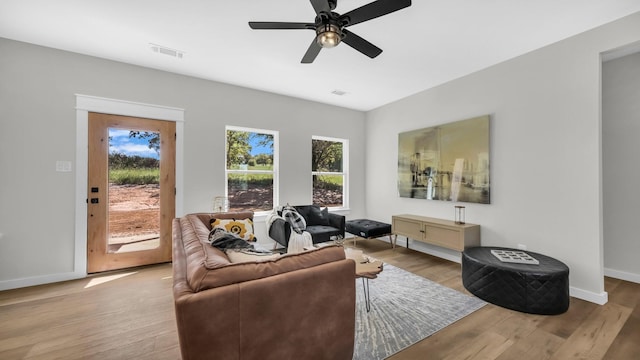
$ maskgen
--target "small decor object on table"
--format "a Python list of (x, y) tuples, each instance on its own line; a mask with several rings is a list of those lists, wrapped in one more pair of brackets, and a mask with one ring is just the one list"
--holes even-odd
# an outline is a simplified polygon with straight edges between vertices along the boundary
[(218, 196), (214, 198), (213, 211), (215, 213), (221, 213), (228, 212), (228, 201), (227, 197), (219, 196)]
[(337, 245), (343, 247), (344, 245), (345, 240), (344, 236), (340, 235), (337, 235), (333, 236), (333, 240), (336, 246)]
[(522, 251), (502, 250), (491, 250), (491, 253), (498, 259), (503, 262), (513, 263), (526, 264), (539, 265), (539, 261), (528, 254)]
[(458, 224), (465, 224), (465, 207), (463, 206), (455, 206), (455, 223)]

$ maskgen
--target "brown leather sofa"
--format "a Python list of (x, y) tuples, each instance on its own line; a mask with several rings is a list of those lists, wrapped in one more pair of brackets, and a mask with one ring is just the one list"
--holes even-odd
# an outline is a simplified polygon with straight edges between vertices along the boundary
[(191, 214), (173, 220), (173, 287), (177, 327), (183, 360), (209, 359), (352, 359), (355, 327), (355, 262), (346, 258), (342, 247), (330, 246), (300, 253), (284, 255), (274, 260), (258, 262), (231, 263), (225, 253), (202, 241), (208, 238), (211, 218), (252, 218), (253, 212), (214, 214)]

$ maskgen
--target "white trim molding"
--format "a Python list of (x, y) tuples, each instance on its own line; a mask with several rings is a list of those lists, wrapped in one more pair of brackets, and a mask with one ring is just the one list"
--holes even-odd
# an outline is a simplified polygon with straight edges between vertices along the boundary
[[(74, 270), (68, 279), (79, 278), (87, 275), (87, 211), (88, 151), (88, 118), (89, 112), (95, 112), (118, 115), (139, 117), (176, 122), (176, 216), (183, 216), (183, 202), (184, 196), (183, 187), (184, 121), (184, 110), (178, 108), (84, 95), (76, 94), (76, 154), (75, 237)], [(66, 277), (55, 281), (67, 280)]]
[(631, 282), (638, 283), (640, 284), (640, 274), (638, 274), (617, 270), (608, 268), (604, 268), (604, 275), (608, 277), (614, 278)]
[(0, 291), (27, 287), (58, 282), (65, 281), (82, 278), (86, 277), (86, 272), (75, 272), (60, 273), (30, 277), (0, 281)]
[(608, 301), (608, 292), (597, 293), (570, 286), (569, 291), (571, 297), (573, 297), (600, 305), (605, 305)]
[(140, 117), (160, 120), (184, 122), (184, 110), (179, 108), (142, 103), (128, 101), (76, 94), (76, 109), (109, 114)]

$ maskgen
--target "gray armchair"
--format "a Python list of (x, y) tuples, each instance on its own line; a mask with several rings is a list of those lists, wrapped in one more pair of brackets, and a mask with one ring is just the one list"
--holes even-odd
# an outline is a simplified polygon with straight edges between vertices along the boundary
[[(336, 237), (344, 238), (345, 234), (345, 216), (328, 212), (327, 208), (323, 209), (316, 205), (293, 206), (305, 220), (306, 224), (306, 231), (310, 233), (314, 244), (329, 241)], [(288, 244), (292, 230), (290, 224), (284, 220), (279, 218), (273, 221), (268, 231), (269, 237), (284, 247), (288, 247)]]

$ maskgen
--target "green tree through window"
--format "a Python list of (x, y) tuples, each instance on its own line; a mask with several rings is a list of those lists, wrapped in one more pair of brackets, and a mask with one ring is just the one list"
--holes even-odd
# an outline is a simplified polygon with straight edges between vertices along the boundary
[(347, 175), (345, 163), (345, 158), (347, 151), (347, 140), (318, 137), (314, 136), (312, 139), (312, 160), (313, 194), (313, 203), (317, 205), (331, 207), (347, 207), (347, 198), (346, 194), (347, 190)]
[(256, 212), (265, 211), (272, 209), (276, 200), (277, 190), (275, 186), (277, 179), (277, 175), (275, 171), (275, 157), (274, 146), (277, 139), (277, 133), (273, 131), (254, 129), (227, 127), (226, 136), (226, 170), (227, 194), (230, 211), (252, 210)]

